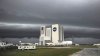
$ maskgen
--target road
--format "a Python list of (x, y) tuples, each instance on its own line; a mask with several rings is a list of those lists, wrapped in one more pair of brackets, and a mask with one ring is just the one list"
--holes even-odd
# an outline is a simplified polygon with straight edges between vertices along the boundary
[(84, 49), (78, 52), (71, 55), (69, 56), (100, 56), (100, 48), (84, 48)]

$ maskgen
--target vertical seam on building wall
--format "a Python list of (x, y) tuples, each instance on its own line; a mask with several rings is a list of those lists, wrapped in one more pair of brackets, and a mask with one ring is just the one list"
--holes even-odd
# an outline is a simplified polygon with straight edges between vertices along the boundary
[(52, 41), (52, 25), (51, 27), (51, 43)]
[(59, 33), (58, 31), (59, 35), (59, 43), (60, 41), (60, 25), (58, 25)]
[(45, 37), (46, 35), (46, 27), (44, 27), (45, 31)]
[(64, 41), (64, 30), (62, 26), (62, 41)]

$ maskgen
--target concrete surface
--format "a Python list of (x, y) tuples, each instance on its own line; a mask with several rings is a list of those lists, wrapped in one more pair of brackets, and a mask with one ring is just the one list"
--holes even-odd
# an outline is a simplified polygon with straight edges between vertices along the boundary
[(84, 49), (78, 52), (71, 55), (69, 56), (100, 56), (100, 48), (84, 48)]

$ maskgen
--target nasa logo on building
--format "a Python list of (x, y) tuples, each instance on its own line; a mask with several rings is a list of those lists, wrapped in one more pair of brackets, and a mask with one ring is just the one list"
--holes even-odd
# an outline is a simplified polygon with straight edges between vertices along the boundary
[(55, 26), (53, 29), (54, 33), (57, 29)]

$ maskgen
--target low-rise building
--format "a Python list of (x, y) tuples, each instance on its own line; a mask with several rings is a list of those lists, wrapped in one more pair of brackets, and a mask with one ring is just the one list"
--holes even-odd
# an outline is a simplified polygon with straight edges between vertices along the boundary
[(5, 47), (6, 45), (6, 43), (4, 42), (0, 42), (0, 47)]
[(67, 46), (74, 44), (73, 43), (72, 41), (64, 41), (60, 44), (64, 45), (68, 45)]
[(12, 43), (7, 43), (6, 46), (16, 46)]
[(36, 45), (32, 43), (20, 43), (20, 45), (18, 45), (18, 49), (24, 50), (25, 49), (36, 49)]
[(63, 41), (59, 43), (54, 44), (56, 43), (46, 43), (48, 46), (53, 45), (53, 46), (58, 45), (67, 45), (68, 46), (73, 44), (73, 42), (71, 41)]
[(40, 43), (35, 43), (36, 46), (40, 45), (38, 44)]
[(79, 46), (79, 44), (75, 44), (75, 46)]
[(100, 46), (99, 42), (98, 44), (93, 44), (93, 46)]

